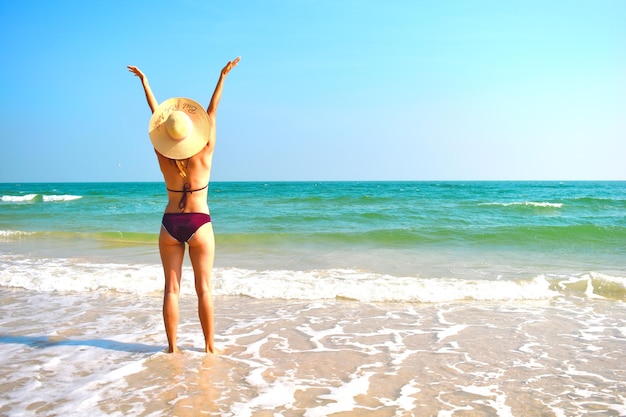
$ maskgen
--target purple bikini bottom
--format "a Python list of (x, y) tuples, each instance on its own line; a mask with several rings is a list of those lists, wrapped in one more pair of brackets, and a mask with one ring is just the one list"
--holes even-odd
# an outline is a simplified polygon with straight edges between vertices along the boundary
[(211, 222), (210, 215), (205, 213), (165, 213), (162, 220), (162, 224), (169, 234), (181, 243), (188, 242), (199, 228), (205, 224)]

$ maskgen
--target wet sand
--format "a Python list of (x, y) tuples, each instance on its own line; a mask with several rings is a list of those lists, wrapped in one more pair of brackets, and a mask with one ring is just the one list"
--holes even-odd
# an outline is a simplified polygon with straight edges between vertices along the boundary
[(50, 415), (81, 411), (94, 415), (183, 416), (211, 415), (234, 416), (429, 416), (573, 416), (597, 412), (604, 416), (626, 416), (626, 365), (622, 357), (626, 343), (626, 306), (620, 302), (570, 297), (540, 302), (459, 302), (447, 304), (365, 303), (341, 300), (318, 302), (304, 301), (258, 300), (242, 297), (216, 297), (216, 346), (224, 351), (219, 357), (200, 353), (203, 343), (194, 296), (182, 296), (179, 341), (183, 354), (164, 354), (166, 343), (160, 315), (161, 297), (112, 294), (64, 294), (2, 289), (0, 344), (4, 352), (0, 367), (5, 381), (0, 385), (1, 415), (29, 414)]

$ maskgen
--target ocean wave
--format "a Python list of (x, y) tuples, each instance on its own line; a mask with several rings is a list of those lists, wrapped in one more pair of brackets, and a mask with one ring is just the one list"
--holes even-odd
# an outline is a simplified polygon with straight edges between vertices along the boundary
[(241, 246), (272, 247), (296, 247), (317, 245), (320, 250), (325, 251), (331, 248), (352, 248), (366, 246), (376, 248), (406, 248), (410, 250), (435, 244), (454, 245), (491, 246), (500, 246), (526, 248), (535, 248), (539, 245), (556, 250), (565, 247), (587, 246), (588, 251), (593, 246), (594, 250), (607, 250), (613, 253), (617, 248), (621, 248), (626, 237), (626, 228), (618, 226), (602, 226), (590, 224), (570, 224), (548, 225), (521, 223), (517, 225), (491, 226), (479, 227), (472, 225), (464, 227), (452, 223), (446, 226), (440, 225), (427, 227), (383, 228), (368, 230), (345, 231), (341, 230), (333, 231), (291, 232), (273, 233), (265, 232), (245, 233), (222, 233), (215, 235), (220, 243), (230, 247)]
[(337, 269), (306, 271), (252, 271), (232, 268), (222, 270), (216, 275), (215, 286), (216, 293), (227, 295), (241, 295), (259, 299), (303, 299), (308, 300), (331, 299), (344, 299), (365, 302), (393, 302), (436, 303), (462, 301), (548, 300), (559, 294), (551, 288), (550, 283), (542, 276), (526, 280), (497, 281), (487, 280), (469, 280), (449, 278), (428, 278), (395, 276), (348, 269)]
[(11, 195), (4, 195), (0, 197), (0, 201), (10, 203), (38, 202), (61, 202), (72, 201), (77, 200), (82, 198), (82, 196), (76, 195), (51, 195), (29, 194), (17, 196)]
[(571, 291), (577, 293), (583, 293), (590, 298), (602, 298), (617, 299), (621, 300), (626, 299), (626, 277), (618, 277), (600, 273), (593, 272), (559, 281), (556, 284), (561, 291)]
[(10, 239), (11, 238), (19, 238), (27, 236), (31, 236), (37, 234), (34, 232), (21, 231), (13, 230), (0, 230), (0, 238)]
[(31, 258), (5, 255), (0, 257), (0, 287), (19, 288), (42, 292), (116, 292), (148, 295), (162, 290), (162, 268), (158, 265), (137, 265), (83, 262), (74, 259), (62, 258)]
[(0, 201), (5, 202), (26, 202), (33, 201), (37, 196), (37, 194), (25, 194), (27, 195), (15, 196), (7, 195), (3, 195), (0, 199)]
[(72, 201), (77, 200), (82, 198), (82, 196), (72, 195), (43, 195), (42, 198), (44, 202), (55, 202)]
[[(573, 293), (578, 296), (622, 300), (626, 298), (626, 278), (592, 272), (578, 276), (560, 277), (540, 275), (524, 279), (506, 280), (439, 278), (423, 278), (416, 276), (397, 276), (352, 269), (286, 270), (255, 270), (236, 268), (215, 268), (213, 279), (214, 294), (220, 296), (245, 296), (257, 299), (320, 300), (331, 299), (341, 299), (369, 302), (439, 303), (465, 301), (505, 301), (548, 300)], [(0, 286), (46, 292), (115, 292), (148, 295), (161, 294), (163, 282), (161, 265), (126, 264), (82, 262), (70, 259), (46, 258), (37, 259), (4, 255), (0, 257)], [(193, 294), (193, 272), (190, 267), (184, 267), (182, 294)]]
[(525, 201), (523, 202), (513, 202), (505, 203), (501, 202), (481, 203), (477, 204), (480, 206), (500, 206), (504, 207), (515, 206), (527, 206), (543, 208), (562, 208), (564, 203), (541, 202)]

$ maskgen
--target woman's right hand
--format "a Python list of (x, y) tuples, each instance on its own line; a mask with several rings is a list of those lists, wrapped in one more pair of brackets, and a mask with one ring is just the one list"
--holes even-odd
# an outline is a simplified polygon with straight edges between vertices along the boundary
[(220, 74), (224, 76), (228, 74), (233, 67), (237, 65), (241, 58), (242, 57), (237, 57), (235, 60), (231, 61), (230, 60), (222, 70)]

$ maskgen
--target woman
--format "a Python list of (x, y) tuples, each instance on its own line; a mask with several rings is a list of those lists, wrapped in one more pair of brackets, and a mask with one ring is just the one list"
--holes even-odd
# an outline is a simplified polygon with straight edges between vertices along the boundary
[(198, 312), (204, 336), (206, 353), (216, 353), (214, 342), (214, 311), (211, 290), (211, 277), (213, 265), (215, 242), (207, 201), (209, 181), (216, 136), (216, 111), (221, 98), (224, 80), (231, 69), (238, 64), (240, 56), (223, 67), (211, 100), (206, 111), (195, 101), (183, 98), (169, 99), (159, 105), (152, 92), (146, 76), (135, 66), (128, 66), (129, 70), (141, 79), (148, 104), (153, 114), (150, 121), (150, 135), (164, 179), (168, 194), (168, 202), (166, 206), (159, 238), (159, 249), (164, 271), (165, 281), (163, 314), (168, 343), (168, 352), (177, 353), (177, 329), (179, 314), (178, 304), (185, 244), (189, 245), (189, 254), (193, 267), (198, 304)]

